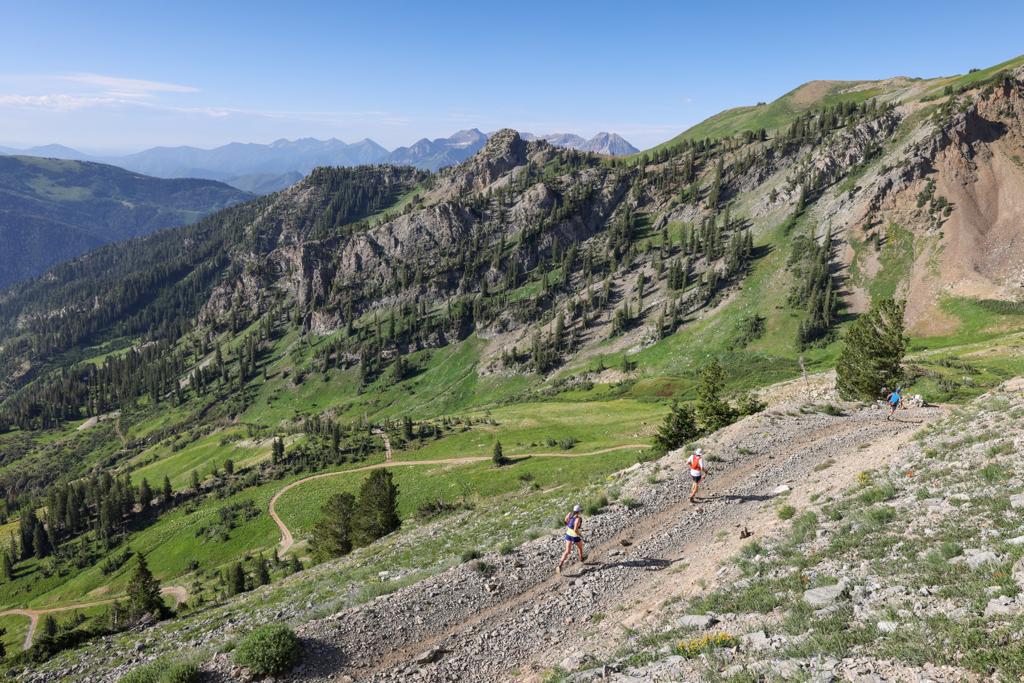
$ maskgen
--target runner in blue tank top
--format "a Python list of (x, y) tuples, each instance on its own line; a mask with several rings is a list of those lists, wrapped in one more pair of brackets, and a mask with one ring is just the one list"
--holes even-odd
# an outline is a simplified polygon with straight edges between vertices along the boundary
[(575, 505), (572, 512), (567, 515), (565, 519), (565, 549), (556, 568), (556, 574), (561, 574), (562, 567), (574, 546), (577, 548), (579, 556), (580, 562), (584, 563), (583, 539), (581, 534), (582, 524), (582, 509), (580, 505)]

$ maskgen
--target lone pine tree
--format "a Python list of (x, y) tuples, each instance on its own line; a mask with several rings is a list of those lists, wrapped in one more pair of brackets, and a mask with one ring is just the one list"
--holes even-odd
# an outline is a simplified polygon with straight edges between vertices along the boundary
[(137, 621), (147, 614), (153, 613), (162, 614), (164, 610), (164, 605), (160, 593), (160, 585), (149, 569), (144, 556), (140, 552), (135, 570), (129, 581), (127, 588), (127, 605), (128, 617), (130, 621)]
[(372, 471), (361, 487), (353, 516), (351, 528), (351, 539), (354, 547), (364, 546), (398, 529), (402, 523), (397, 512), (398, 487), (394, 484), (391, 472), (385, 469)]
[(851, 324), (845, 336), (843, 348), (837, 360), (836, 371), (836, 387), (841, 396), (850, 399), (875, 400), (885, 387), (892, 388), (902, 380), (902, 363), (908, 340), (904, 333), (904, 318), (905, 302), (886, 297), (873, 304), (868, 311)]
[(353, 547), (352, 540), (352, 516), (357, 501), (351, 493), (339, 493), (330, 497), (321, 510), (320, 517), (313, 530), (311, 542), (314, 557), (318, 560), (324, 560), (345, 555), (351, 552)]

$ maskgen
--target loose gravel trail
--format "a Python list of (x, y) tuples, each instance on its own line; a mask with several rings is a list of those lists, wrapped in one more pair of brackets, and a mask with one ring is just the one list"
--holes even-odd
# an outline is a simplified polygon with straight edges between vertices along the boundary
[[(116, 598), (109, 598), (101, 600), (43, 609), (18, 608), (0, 611), (0, 616), (23, 616), (29, 618), (29, 626), (23, 644), (23, 649), (28, 650), (31, 646), (40, 616), (111, 604), (124, 597), (120, 596)], [(165, 586), (161, 590), (162, 595), (172, 595), (175, 599), (176, 605), (189, 599), (187, 588), (180, 586)]]
[[(490, 461), (490, 456), (457, 456), (445, 458), (417, 460), (392, 460), (390, 442), (385, 438), (387, 459), (383, 462), (345, 470), (316, 474), (294, 481), (280, 489), (271, 499), (268, 506), (268, 513), (280, 531), (279, 553), (284, 554), (295, 544), (293, 535), (276, 511), (276, 506), (280, 498), (291, 489), (314, 480), (351, 474), (390, 467), (406, 466), (459, 465)], [(630, 449), (648, 449), (650, 444), (625, 444), (586, 452), (553, 452), (524, 454), (512, 458), (577, 458), (605, 454)]]
[(757, 537), (764, 530), (757, 526), (771, 511), (776, 488), (786, 483), (798, 496), (804, 481), (828, 479), (832, 471), (849, 473), (874, 467), (874, 460), (899, 449), (917, 428), (945, 414), (940, 407), (902, 413), (899, 421), (887, 422), (881, 411), (870, 407), (839, 416), (794, 411), (760, 414), (727, 428), (704, 442), (712, 469), (697, 506), (688, 503), (689, 479), (682, 457), (676, 456), (628, 469), (619, 480), (624, 495), (634, 498), (639, 506), (616, 505), (584, 522), (588, 554), (586, 565), (570, 564), (561, 578), (552, 572), (563, 545), (555, 533), (526, 544), (511, 554), (487, 556), (484, 560), (495, 568), (493, 575), (484, 576), (467, 563), (364, 605), (301, 626), (298, 630), (310, 655), (289, 680), (320, 681), (356, 680), (495, 681), (518, 679), (554, 665), (577, 648), (593, 649), (593, 616), (607, 615), (601, 626), (612, 640), (615, 626), (634, 622), (649, 603), (678, 592), (679, 578), (690, 563), (712, 570), (730, 554), (715, 544), (751, 525)]

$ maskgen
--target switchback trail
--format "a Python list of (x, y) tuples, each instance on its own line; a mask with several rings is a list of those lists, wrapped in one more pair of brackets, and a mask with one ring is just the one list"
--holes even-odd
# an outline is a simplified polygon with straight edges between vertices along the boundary
[[(0, 611), (0, 616), (23, 616), (29, 618), (29, 627), (24, 640), (23, 649), (27, 650), (31, 647), (35, 631), (40, 617), (49, 614), (72, 611), (111, 604), (121, 599), (125, 596), (69, 605), (40, 609), (17, 608)], [(161, 589), (161, 594), (173, 596), (177, 605), (189, 598), (187, 588), (180, 586), (166, 586)]]
[[(629, 507), (618, 505), (585, 521), (588, 563), (567, 565), (565, 577), (554, 576), (553, 569), (563, 544), (551, 535), (526, 544), (512, 554), (486, 557), (495, 573), (482, 578), (468, 562), (371, 602), (304, 625), (298, 630), (316, 656), (294, 679), (329, 682), (343, 672), (361, 681), (452, 680), (496, 681), (516, 679), (558, 664), (573, 648), (593, 648), (595, 640), (614, 645), (621, 625), (643, 619), (628, 605), (658, 606), (671, 595), (688, 594), (704, 579), (713, 581), (719, 563), (739, 548), (738, 527), (750, 526), (758, 539), (770, 532), (777, 487), (784, 484), (793, 489), (791, 496), (804, 497), (811, 487), (841, 487), (855, 480), (857, 472), (874, 468), (896, 457), (915, 430), (945, 413), (940, 408), (914, 411), (916, 419), (886, 422), (878, 410), (865, 408), (840, 417), (817, 413), (764, 414), (742, 421), (704, 441), (713, 468), (698, 505), (688, 503), (689, 478), (683, 458), (677, 455), (640, 466), (615, 483), (639, 503)], [(588, 628), (566, 627), (570, 624), (591, 624), (592, 615), (614, 615), (601, 627), (608, 632), (596, 639)], [(380, 622), (391, 626), (382, 632)]]
[[(490, 456), (460, 456), (445, 458), (417, 460), (390, 460), (391, 445), (385, 434), (385, 441), (387, 454), (385, 462), (345, 470), (315, 474), (292, 482), (281, 489), (271, 498), (268, 507), (268, 513), (279, 529), (281, 537), (279, 544), (279, 553), (287, 552), (294, 544), (294, 537), (276, 511), (276, 506), (281, 496), (293, 488), (313, 480), (362, 472), (389, 467), (439, 465), (458, 465), (489, 461)], [(575, 458), (598, 455), (634, 448), (639, 449), (650, 448), (649, 444), (626, 444), (587, 452), (571, 453), (566, 452), (532, 453), (512, 457), (547, 458)]]

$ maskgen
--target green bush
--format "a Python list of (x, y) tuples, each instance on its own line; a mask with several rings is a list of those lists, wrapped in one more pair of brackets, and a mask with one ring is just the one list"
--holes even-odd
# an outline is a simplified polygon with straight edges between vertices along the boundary
[(471, 549), (463, 552), (461, 556), (461, 559), (463, 563), (478, 559), (481, 557), (481, 553), (475, 549)]
[(197, 665), (190, 663), (176, 663), (167, 668), (162, 678), (160, 679), (161, 683), (194, 683), (199, 680), (199, 675)]
[(195, 664), (188, 662), (168, 662), (164, 660), (158, 660), (142, 666), (131, 671), (120, 678), (118, 683), (196, 683), (199, 679), (198, 669)]
[(482, 560), (477, 560), (473, 566), (475, 571), (483, 577), (491, 577), (496, 573), (497, 569), (495, 566)]
[(584, 507), (586, 515), (593, 516), (598, 515), (602, 510), (605, 507), (610, 503), (606, 494), (601, 494), (596, 497), (587, 501)]
[(141, 666), (127, 673), (119, 679), (119, 683), (159, 683), (159, 667), (155, 664)]
[(784, 520), (788, 520), (794, 517), (796, 512), (796, 508), (788, 504), (780, 507), (777, 512), (779, 519)]
[(258, 675), (276, 675), (289, 671), (299, 660), (300, 643), (293, 630), (284, 624), (267, 624), (253, 630), (241, 640), (234, 654), (234, 661)]

